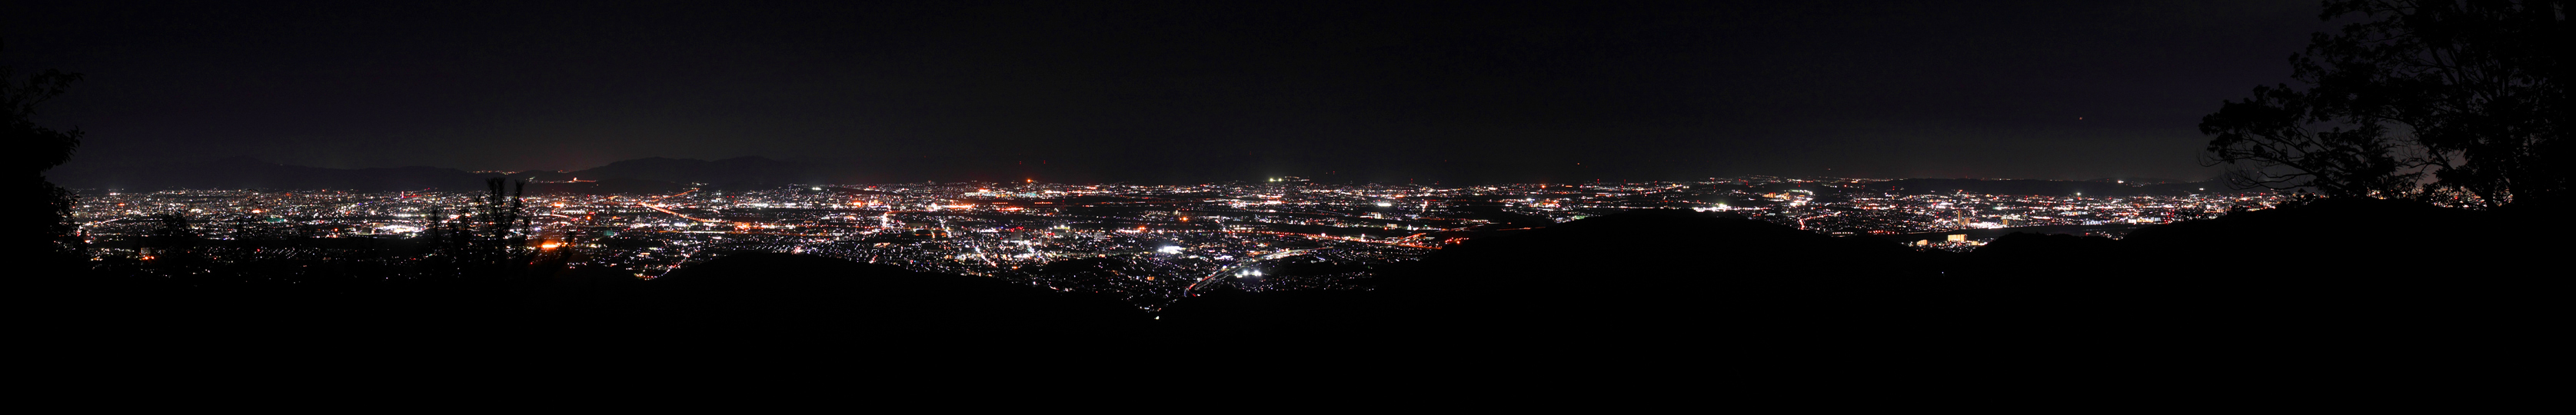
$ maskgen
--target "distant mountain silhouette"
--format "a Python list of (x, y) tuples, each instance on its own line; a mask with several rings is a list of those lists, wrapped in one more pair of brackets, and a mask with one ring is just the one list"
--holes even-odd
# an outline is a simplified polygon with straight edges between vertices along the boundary
[[(263, 188), (289, 190), (314, 190), (389, 191), (433, 189), (450, 191), (480, 189), (485, 178), (502, 175), (482, 174), (447, 168), (419, 167), (342, 169), (287, 165), (243, 157), (236, 157), (189, 163), (125, 166), (87, 166), (55, 173), (56, 180), (68, 187), (150, 190), (178, 188), (211, 189)], [(507, 174), (510, 179), (568, 183), (538, 183), (529, 190), (534, 193), (659, 193), (700, 186), (718, 190), (774, 188), (791, 184), (819, 182), (803, 165), (753, 156), (713, 161), (656, 157), (615, 162), (605, 166), (570, 172), (531, 171)]]
[(148, 190), (179, 188), (202, 189), (230, 189), (261, 188), (291, 190), (309, 190), (390, 191), (434, 189), (448, 191), (479, 190), (488, 176), (454, 169), (430, 167), (340, 169), (287, 165), (263, 161), (246, 157), (234, 157), (188, 163), (106, 167), (89, 166), (76, 170), (60, 172), (51, 177), (68, 188), (114, 188)]
[(686, 184), (646, 179), (616, 178), (597, 180), (585, 178), (578, 182), (538, 182), (528, 184), (527, 193), (533, 195), (558, 194), (589, 194), (593, 195), (616, 194), (655, 194), (674, 193), (692, 187)]
[[(922, 175), (1008, 181), (1069, 178), (1035, 164), (961, 160), (880, 157), (779, 160), (753, 156), (713, 160), (652, 157), (611, 162), (607, 165), (574, 171), (524, 171), (498, 176), (543, 182), (530, 187), (533, 193), (658, 193), (693, 187), (714, 190), (754, 190), (801, 184), (832, 183), (876, 183), (913, 180)], [(179, 188), (214, 189), (266, 188), (288, 190), (322, 189), (368, 191), (481, 189), (483, 178), (496, 176), (448, 168), (418, 167), (344, 169), (286, 165), (241, 156), (197, 162), (141, 165), (69, 165), (48, 174), (59, 183), (70, 188), (110, 188), (148, 190)], [(1916, 194), (1960, 192), (2015, 195), (2072, 195), (2080, 191), (2087, 196), (2181, 195), (2229, 191), (2221, 182), (2198, 182), (2133, 185), (2102, 181), (1935, 179), (1902, 179), (1871, 183), (1867, 187)], [(1790, 183), (1747, 188), (1758, 192), (1813, 188), (1808, 184)], [(1735, 204), (1757, 204), (1762, 202), (1739, 200)]]
[(809, 169), (800, 164), (779, 161), (757, 156), (749, 156), (712, 161), (656, 157), (619, 161), (600, 167), (568, 172), (525, 172), (512, 175), (518, 177), (534, 177), (542, 180), (559, 181), (577, 178), (583, 180), (621, 179), (649, 180), (684, 184), (701, 184), (723, 188), (756, 189), (772, 188), (791, 184), (820, 182), (820, 178), (808, 173)]
[(1867, 184), (1867, 188), (1892, 190), (1906, 194), (1931, 194), (1963, 192), (1981, 194), (2012, 195), (2074, 195), (2079, 193), (2089, 197), (2115, 197), (2152, 195), (2167, 196), (2226, 193), (2235, 192), (2223, 182), (2212, 181), (2147, 184), (2130, 184), (2111, 181), (2077, 181), (2010, 179), (1997, 180), (1917, 178), (1885, 181)]

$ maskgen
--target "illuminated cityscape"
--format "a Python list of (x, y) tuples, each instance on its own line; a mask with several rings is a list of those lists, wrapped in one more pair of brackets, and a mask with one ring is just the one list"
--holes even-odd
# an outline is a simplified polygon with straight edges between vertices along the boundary
[[(1749, 218), (1832, 235), (1869, 235), (1924, 249), (1968, 251), (2005, 232), (2047, 230), (2117, 236), (2127, 229), (2269, 207), (2279, 201), (2267, 192), (2110, 197), (1906, 192), (1885, 187), (1886, 180), (1750, 176), (1691, 182), (1544, 184), (1461, 187), (1321, 183), (1293, 177), (1203, 185), (1068, 185), (1030, 181), (853, 185), (801, 185), (750, 191), (687, 190), (671, 194), (553, 194), (525, 196), (528, 248), (559, 256), (570, 266), (614, 268), (646, 280), (735, 252), (772, 252), (818, 255), (934, 273), (990, 277), (1057, 290), (1113, 294), (1148, 310), (1212, 290), (1369, 290), (1373, 267), (1410, 261), (1445, 246), (1591, 217), (1637, 210), (1689, 210)], [(206, 255), (216, 261), (296, 260), (320, 263), (367, 261), (395, 267), (420, 258), (389, 254), (470, 213), (480, 194), (429, 192), (352, 193), (323, 190), (170, 190), (146, 192), (100, 191), (82, 199), (74, 216), (90, 239), (95, 262), (138, 261), (153, 254), (143, 241), (164, 226), (154, 215), (181, 214), (208, 244)]]
[[(2553, 318), (2576, 184), (2565, 71), (2569, 1), (2275, 0), (2108, 2), (1012, 2), (290, 2), (12, 2), (0, 5), (0, 136), (20, 151), (10, 274), (37, 367), (33, 380), (82, 394), (240, 397), (213, 403), (357, 402), (360, 409), (478, 397), (432, 386), (546, 381), (532, 396), (615, 402), (826, 375), (1006, 399), (1061, 385), (1020, 375), (1219, 372), (1293, 381), (1330, 369), (1321, 392), (1462, 404), (1564, 401), (1592, 407), (1704, 407), (1709, 383), (1844, 392), (1854, 380), (1980, 377), (1932, 385), (2047, 386), (2013, 401), (2308, 407), (2342, 396), (2415, 398), (2447, 410), (2515, 399), (2533, 383), (2478, 384), (2498, 368), (2545, 367)], [(1170, 396), (1177, 381), (1071, 383), (1124, 387), (1089, 402)], [(592, 382), (589, 373), (647, 374)]]

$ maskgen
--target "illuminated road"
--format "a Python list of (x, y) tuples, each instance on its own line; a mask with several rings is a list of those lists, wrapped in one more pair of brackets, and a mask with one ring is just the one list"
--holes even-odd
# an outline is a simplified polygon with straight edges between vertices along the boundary
[[(1402, 239), (1420, 236), (1420, 234), (1394, 240), (1382, 239), (1367, 239), (1331, 236), (1327, 235), (1265, 231), (1218, 231), (1226, 233), (1253, 233), (1280, 236), (1294, 236), (1315, 239), (1325, 239), (1390, 245), (1424, 249), (1441, 249), (1437, 246), (1425, 245), (1401, 241)], [(722, 223), (724, 220), (698, 218), (686, 215), (667, 208), (658, 201), (693, 193), (699, 189), (691, 189), (680, 193), (658, 197), (648, 200), (638, 202), (638, 205), (680, 218), (703, 223)], [(849, 225), (823, 225), (819, 224), (799, 225), (780, 225), (749, 223), (737, 223), (737, 225), (748, 226), (840, 227), (866, 229), (890, 229), (884, 223), (879, 226)], [(880, 215), (889, 215), (898, 211), (888, 210)], [(885, 216), (881, 216), (880, 221), (891, 221)], [(926, 210), (919, 212), (935, 212)], [(946, 228), (943, 220), (942, 227)]]
[(639, 206), (645, 207), (678, 217), (694, 221), (705, 223), (722, 222), (718, 220), (704, 219), (692, 217), (667, 209), (655, 203), (668, 198), (680, 196), (695, 192), (700, 189), (691, 188), (693, 189), (676, 194), (658, 197), (649, 200), (638, 202)]
[[(684, 219), (704, 223), (728, 223), (722, 220), (698, 218), (686, 215), (667, 208), (658, 202), (665, 199), (684, 195), (695, 192), (700, 189), (692, 189), (680, 193), (658, 197), (648, 200), (638, 202), (638, 205), (644, 207)], [(752, 227), (763, 228), (785, 227), (790, 228), (836, 228), (878, 229), (887, 227), (852, 225), (808, 224), (804, 225), (786, 225), (744, 222), (730, 222), (738, 228)], [(813, 235), (771, 232), (743, 231), (738, 230), (725, 232), (729, 234), (753, 234), (795, 236), (836, 236), (834, 235)]]
[[(737, 229), (721, 232), (728, 234), (754, 234), (784, 236), (831, 237), (839, 235), (803, 234), (739, 229), (747, 227), (765, 228), (782, 226), (791, 228), (802, 227), (818, 228), (835, 227), (866, 229), (890, 229), (890, 215), (898, 211), (889, 210), (880, 215), (881, 226), (849, 225), (776, 225), (741, 222), (733, 223)], [(1367, 243), (1437, 250), (1438, 246), (1418, 244), (1406, 240), (1424, 235), (1419, 234), (1393, 239), (1366, 239), (1313, 234), (1265, 231), (1236, 231), (1215, 231), (1230, 234), (1258, 234)], [(1230, 272), (1266, 261), (1310, 253), (1315, 250), (1287, 250), (1265, 255), (1222, 268), (1193, 282), (1183, 290), (1184, 297), (1198, 287), (1215, 281)], [(726, 223), (722, 220), (698, 218), (686, 215), (668, 208), (659, 201), (692, 193), (699, 189), (692, 189), (680, 193), (658, 197), (638, 202), (638, 205), (680, 218), (702, 223)], [(998, 268), (1003, 267), (981, 249), (983, 244), (968, 244), (972, 251), (973, 256), (992, 267)], [(948, 229), (943, 218), (941, 225), (942, 232), (954, 232)], [(677, 232), (692, 233), (705, 231), (665, 231), (660, 232)]]
[[(1293, 233), (1268, 231), (1246, 231), (1230, 230), (1223, 233), (1250, 233), (1283, 236), (1295, 236), (1316, 239), (1326, 239), (1344, 241), (1380, 244), (1425, 249), (1437, 250), (1442, 248), (1436, 246), (1424, 245), (1385, 239), (1367, 239), (1340, 237), (1318, 234)], [(1417, 234), (1397, 239), (1417, 237), (1424, 234)]]
[(1229, 271), (1256, 264), (1260, 262), (1279, 259), (1313, 252), (1314, 250), (1297, 250), (1291, 249), (1258, 257), (1219, 269), (1212, 273), (1193, 282), (1182, 291), (1182, 297), (1191, 296), (1190, 292), (1197, 287), (1223, 277)]

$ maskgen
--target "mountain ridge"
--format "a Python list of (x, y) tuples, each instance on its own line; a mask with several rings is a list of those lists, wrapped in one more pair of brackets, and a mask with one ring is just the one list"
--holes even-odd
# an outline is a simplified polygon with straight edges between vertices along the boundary
[[(500, 174), (430, 166), (343, 168), (298, 166), (239, 156), (188, 163), (143, 164), (116, 166), (87, 165), (69, 166), (48, 172), (48, 179), (66, 187), (97, 189), (252, 188), (381, 191), (482, 189), (487, 178), (500, 177), (533, 181), (530, 191), (583, 193), (654, 192), (692, 187), (723, 190), (772, 188), (808, 183), (883, 183), (903, 181), (885, 170), (917, 175), (974, 170), (971, 166), (946, 165), (944, 160), (916, 160), (900, 157), (877, 159), (774, 159), (757, 155), (710, 160), (658, 156), (624, 160), (579, 170), (553, 171), (531, 170)], [(1867, 187), (1913, 193), (1965, 191), (1990, 194), (2082, 194), (2094, 196), (2176, 195), (2225, 190), (2219, 181), (2181, 182), (2139, 179), (2135, 185), (2112, 180), (1968, 179), (1913, 178), (1873, 182)], [(1007, 176), (1054, 177), (1043, 173), (1042, 166), (1013, 165), (996, 171), (1018, 168), (1030, 170), (1019, 175), (965, 174), (966, 180), (1018, 181)]]
[(718, 188), (765, 188), (824, 181), (804, 166), (756, 156), (738, 157), (712, 161), (655, 157), (625, 160), (594, 168), (564, 172), (530, 171), (502, 174), (469, 172), (461, 169), (424, 166), (377, 168), (334, 168), (291, 165), (238, 156), (196, 162), (118, 166), (85, 166), (48, 172), (47, 179), (65, 187), (101, 189), (203, 189), (230, 188), (317, 189), (364, 191), (446, 191), (482, 189), (486, 179), (498, 177), (533, 181), (530, 191), (579, 193), (669, 190), (697, 185)]

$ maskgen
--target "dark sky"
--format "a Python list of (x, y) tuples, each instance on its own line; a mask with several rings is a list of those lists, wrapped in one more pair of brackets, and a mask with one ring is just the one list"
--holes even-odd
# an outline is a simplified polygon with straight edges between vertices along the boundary
[(1520, 180), (1537, 171), (1551, 179), (1667, 179), (1739, 174), (1830, 174), (1861, 177), (2204, 178), (2216, 172), (2196, 166), (2198, 118), (2256, 85), (2287, 81), (2286, 58), (2322, 29), (2313, 1), (2200, 2), (1763, 2), (1357, 3), (1199, 1), (1164, 4), (1070, 2), (778, 5), (723, 2), (465, 3), (418, 5), (205, 2), (144, 6), (83, 2), (11, 3), (0, 13), (1, 63), (87, 73), (70, 95), (47, 106), (41, 122), (90, 132), (75, 164), (108, 165), (233, 156), (326, 167), (444, 166), (471, 169), (575, 169), (644, 156), (711, 159), (742, 156), (851, 163), (902, 157), (971, 166), (1044, 162), (1067, 180), (1217, 180), (1328, 172), (1377, 179)]

